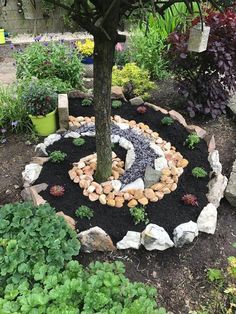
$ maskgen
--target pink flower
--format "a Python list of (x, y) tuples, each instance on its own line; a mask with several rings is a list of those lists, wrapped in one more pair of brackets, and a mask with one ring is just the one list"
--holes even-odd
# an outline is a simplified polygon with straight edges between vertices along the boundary
[(124, 50), (124, 48), (122, 44), (121, 43), (117, 43), (115, 47), (116, 51), (120, 51), (120, 52)]

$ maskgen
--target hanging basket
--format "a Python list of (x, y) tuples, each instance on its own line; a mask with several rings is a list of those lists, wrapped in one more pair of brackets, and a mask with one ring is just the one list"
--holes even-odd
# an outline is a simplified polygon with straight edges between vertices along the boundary
[(191, 27), (188, 45), (188, 50), (190, 51), (199, 52), (199, 53), (204, 51), (207, 50), (208, 39), (209, 37), (210, 31), (210, 27), (205, 25), (205, 23), (199, 23), (192, 28)]

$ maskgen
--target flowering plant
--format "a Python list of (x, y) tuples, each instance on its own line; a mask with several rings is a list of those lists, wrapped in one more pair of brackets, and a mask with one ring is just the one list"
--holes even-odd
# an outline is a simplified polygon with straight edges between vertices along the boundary
[(76, 44), (76, 46), (78, 50), (84, 57), (88, 57), (93, 55), (94, 49), (94, 41), (90, 40), (91, 39), (86, 39), (84, 43), (80, 42), (82, 41), (77, 41)]
[(49, 113), (55, 110), (57, 102), (57, 95), (55, 91), (52, 91), (48, 84), (47, 84), (37, 80), (33, 81), (23, 90), (21, 98), (22, 105), (26, 106), (26, 107), (28, 114), (30, 114), (34, 116), (44, 116)]

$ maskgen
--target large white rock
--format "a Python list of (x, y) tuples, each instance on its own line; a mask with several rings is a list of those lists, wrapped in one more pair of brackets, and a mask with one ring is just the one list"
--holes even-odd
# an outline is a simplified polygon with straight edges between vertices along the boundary
[(199, 216), (197, 220), (197, 224), (198, 228), (199, 231), (204, 232), (210, 234), (214, 234), (215, 232), (217, 221), (217, 210), (215, 206), (213, 204), (209, 203), (208, 205), (204, 207)]
[(128, 170), (133, 164), (135, 160), (135, 151), (133, 149), (129, 149), (127, 152), (126, 156), (125, 165), (125, 170)]
[(117, 243), (117, 248), (120, 249), (129, 249), (127, 248), (139, 249), (139, 248), (141, 244), (141, 233), (132, 231), (128, 231), (126, 235), (122, 240)]
[(42, 169), (42, 166), (38, 164), (34, 163), (29, 163), (31, 164), (26, 165), (24, 171), (22, 172), (22, 176), (24, 183), (24, 187), (27, 187), (31, 185), (36, 181), (39, 176)]
[(95, 134), (97, 134), (93, 131), (89, 131), (81, 133), (82, 136), (95, 137)]
[(122, 184), (120, 180), (112, 180), (111, 183), (114, 190), (114, 192), (119, 192), (121, 188)]
[(161, 147), (153, 142), (151, 142), (150, 145), (150, 147), (158, 156), (163, 157), (164, 157), (164, 153)]
[(193, 222), (194, 221), (189, 221), (189, 222), (181, 224), (175, 228), (173, 233), (174, 237), (174, 242), (176, 247), (181, 247), (185, 244), (187, 244), (193, 242), (194, 239), (197, 235), (198, 237), (198, 228), (197, 223)]
[(119, 141), (119, 145), (125, 149), (127, 150), (132, 149), (134, 149), (133, 144), (129, 141), (123, 137), (121, 137)]
[(167, 161), (165, 157), (158, 157), (160, 158), (155, 159), (154, 164), (155, 170), (160, 171), (162, 171), (163, 168), (167, 168), (168, 166)]
[(231, 172), (228, 184), (225, 192), (225, 196), (228, 201), (232, 206), (236, 207), (236, 160), (235, 160), (232, 168), (232, 172)]
[(44, 143), (40, 143), (36, 145), (35, 150), (38, 154), (39, 153), (40, 156), (48, 156), (48, 154), (46, 150), (46, 145)]
[(84, 231), (79, 233), (78, 237), (81, 243), (81, 250), (89, 253), (95, 251), (112, 251), (116, 250), (116, 248), (113, 243), (110, 237), (104, 230), (97, 226)]
[(210, 152), (208, 156), (208, 160), (210, 164), (213, 171), (214, 172), (217, 174), (221, 173), (222, 171), (222, 165), (219, 160), (219, 154), (218, 150), (213, 150), (215, 151)]
[(118, 126), (120, 129), (125, 130), (129, 128), (129, 124), (128, 123), (124, 123), (114, 122), (114, 124)]
[(64, 138), (79, 138), (80, 136), (81, 135), (77, 132), (71, 131), (72, 132), (67, 132), (69, 133), (65, 134)]
[(118, 143), (120, 139), (120, 136), (118, 135), (111, 135), (111, 142), (114, 143)]
[(143, 190), (144, 188), (144, 182), (142, 178), (139, 178), (134, 181), (124, 186), (122, 190), (120, 191), (124, 192), (130, 190), (135, 190), (139, 189)]
[(53, 134), (50, 135), (44, 139), (44, 143), (46, 147), (51, 145), (55, 142), (60, 140), (61, 139), (61, 135), (59, 134), (55, 134), (57, 133)]
[(219, 207), (221, 199), (224, 197), (224, 192), (226, 188), (228, 180), (227, 178), (220, 173), (218, 173), (214, 178), (209, 181), (208, 186), (209, 191), (207, 195), (207, 198), (210, 204), (211, 202), (217, 208)]
[(145, 229), (142, 233), (141, 238), (141, 242), (147, 250), (151, 251), (152, 250), (158, 250), (162, 251), (174, 246), (173, 242), (170, 238), (168, 234), (163, 227), (161, 227), (155, 224), (148, 224)]

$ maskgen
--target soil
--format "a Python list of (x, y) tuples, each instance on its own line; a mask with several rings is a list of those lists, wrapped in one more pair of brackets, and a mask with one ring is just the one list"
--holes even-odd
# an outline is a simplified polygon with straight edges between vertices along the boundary
[[(55, 150), (60, 150), (68, 154), (64, 162), (57, 164), (50, 162), (44, 165), (43, 169), (38, 179), (34, 184), (45, 183), (49, 184), (48, 189), (40, 194), (55, 208), (74, 218), (77, 222), (77, 228), (81, 231), (88, 229), (95, 226), (99, 226), (109, 234), (115, 243), (122, 239), (129, 230), (136, 231), (142, 231), (145, 227), (144, 222), (135, 226), (129, 211), (127, 204), (121, 208), (114, 208), (102, 205), (99, 201), (91, 202), (87, 197), (83, 196), (83, 190), (69, 178), (68, 172), (73, 166), (73, 162), (78, 162), (81, 158), (93, 153), (96, 151), (95, 144), (95, 139), (86, 137), (86, 144), (78, 148), (73, 145), (72, 139), (63, 139), (50, 146), (47, 150), (49, 153)], [(145, 208), (149, 221), (163, 227), (172, 238), (173, 229), (178, 225), (193, 220), (195, 222), (201, 210), (207, 203), (206, 195), (207, 191), (208, 177), (200, 179), (194, 178), (191, 174), (191, 169), (198, 166), (203, 167), (209, 174), (210, 170), (210, 166), (207, 159), (208, 153), (206, 141), (202, 140), (196, 149), (192, 150), (183, 145), (188, 133), (177, 121), (170, 126), (162, 126), (161, 121), (164, 115), (149, 108), (144, 115), (138, 114), (135, 106), (132, 106), (124, 102), (120, 109), (112, 109), (112, 115), (117, 114), (126, 119), (148, 124), (153, 131), (157, 131), (164, 140), (171, 141), (176, 148), (190, 163), (180, 178), (177, 190), (169, 194), (164, 196), (163, 200), (148, 204)], [(76, 116), (93, 116), (93, 106), (87, 107), (82, 107), (79, 100), (74, 100), (70, 102), (70, 114)], [(94, 210), (94, 216), (91, 220), (85, 219), (78, 219), (75, 214), (75, 210), (81, 205), (85, 205)], [(56, 183), (65, 187), (66, 192), (64, 196), (60, 198), (51, 196), (49, 192), (50, 187)], [(199, 206), (184, 205), (181, 200), (182, 196), (189, 193), (197, 195)], [(125, 150), (116, 145), (115, 153), (125, 162)]]
[[(214, 236), (201, 234), (193, 243), (180, 249), (172, 249), (161, 252), (150, 252), (143, 250), (131, 250), (119, 251), (112, 253), (95, 253), (87, 254), (81, 253), (78, 258), (81, 263), (86, 265), (95, 260), (104, 261), (113, 261), (118, 260), (123, 261), (126, 266), (126, 274), (131, 280), (144, 282), (155, 286), (158, 291), (158, 304), (164, 306), (175, 314), (188, 314), (191, 310), (200, 308), (200, 306), (209, 302), (214, 303), (211, 293), (212, 286), (208, 282), (206, 274), (207, 269), (211, 267), (225, 267), (227, 263), (227, 257), (231, 255), (235, 255), (235, 249), (232, 248), (232, 243), (236, 243), (236, 211), (229, 204), (226, 200), (222, 200), (221, 205), (218, 210), (218, 220), (216, 232)], [(17, 136), (8, 136), (8, 141), (6, 145), (0, 147), (0, 204), (20, 201), (19, 190), (15, 190), (14, 185), (21, 185), (21, 173), (24, 167), (30, 160), (34, 153), (34, 147), (25, 144), (25, 138), (19, 135)], [(191, 122), (203, 127), (210, 135), (215, 134), (217, 148), (220, 153), (220, 157), (223, 167), (223, 172), (228, 176), (232, 168), (232, 164), (236, 157), (236, 124), (232, 120), (230, 116), (223, 116), (215, 120), (204, 120)], [(159, 85), (159, 89), (153, 98), (153, 103), (166, 107), (173, 105), (172, 109), (176, 109), (175, 105), (176, 95), (173, 97), (173, 90), (171, 86), (171, 82), (165, 82)], [(216, 307), (209, 314), (221, 314), (222, 312)], [(183, 106), (177, 109), (188, 119)], [(8, 190), (12, 190), (10, 194), (4, 193)]]

